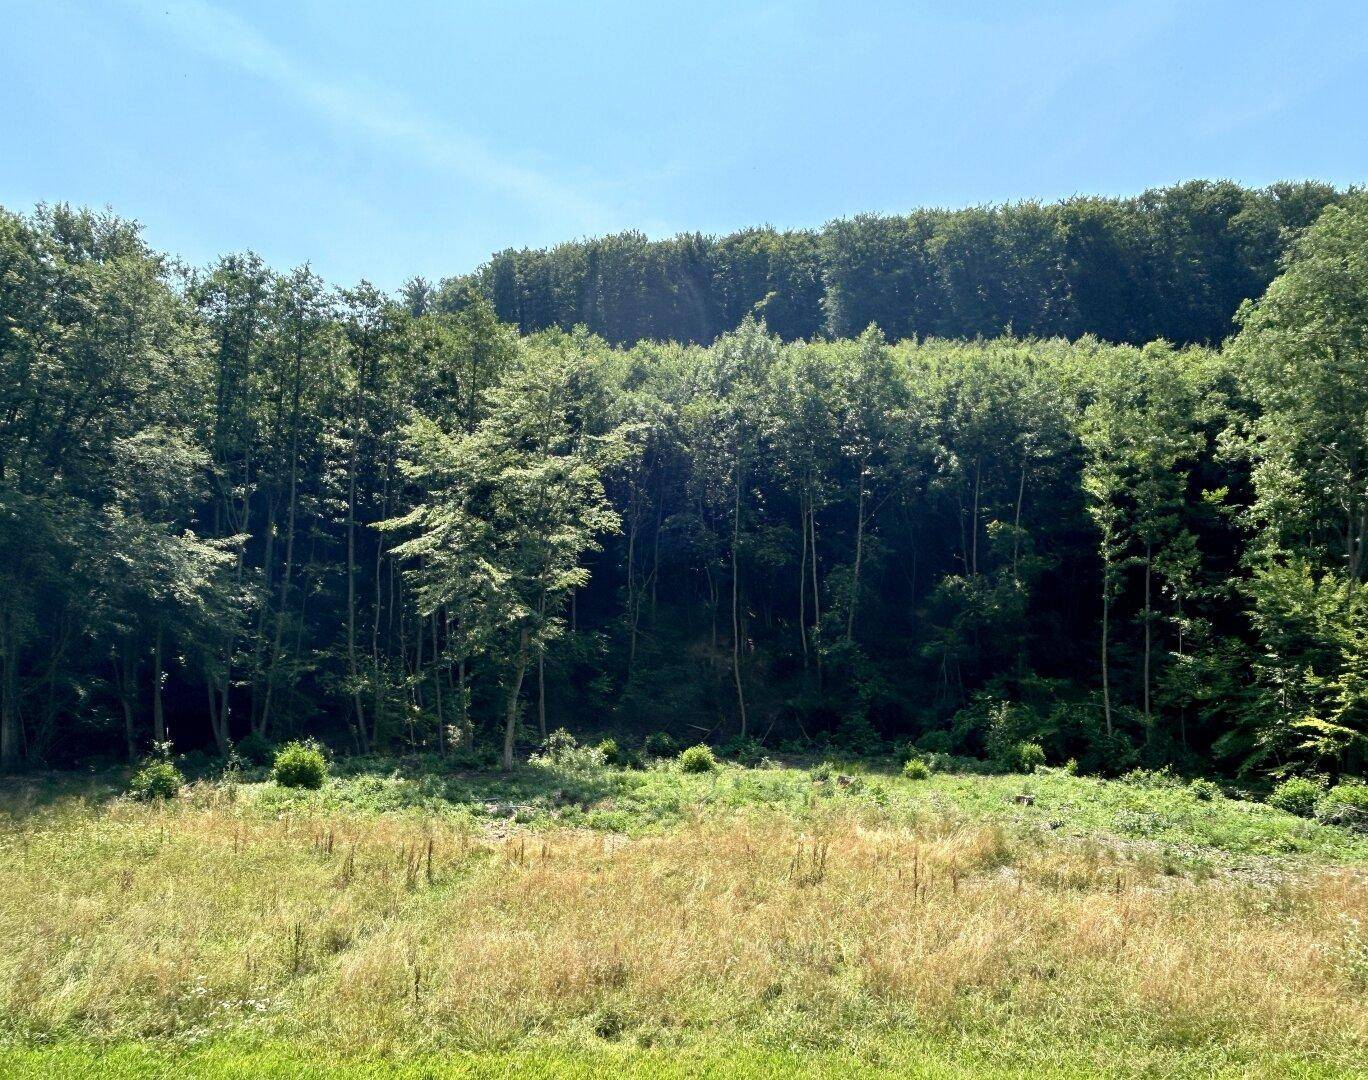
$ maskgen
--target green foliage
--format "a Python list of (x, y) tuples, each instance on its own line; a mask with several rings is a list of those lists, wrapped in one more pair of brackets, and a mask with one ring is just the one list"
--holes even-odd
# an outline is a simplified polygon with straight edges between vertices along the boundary
[(328, 774), (328, 760), (321, 746), (311, 740), (288, 742), (276, 752), (272, 770), (272, 778), (282, 787), (315, 789), (321, 788)]
[[(1304, 184), (1251, 193), (1229, 184), (1188, 184), (1143, 199), (853, 219), (820, 231), (651, 242), (635, 235), (499, 257), (473, 279), (386, 296), (369, 286), (332, 292), (307, 270), (276, 274), (255, 256), (230, 256), (185, 279), (125, 222), (60, 206), (0, 220), (0, 766), (119, 748), (128, 759), (169, 732), (228, 755), (230, 733), (251, 722), (238, 754), (264, 763), (272, 740), (302, 732), (368, 755), (446, 753), (452, 767), (513, 766), (540, 719), (584, 731), (609, 723), (624, 747), (655, 725), (711, 733), (729, 759), (758, 763), (755, 739), (849, 759), (886, 755), (893, 740), (921, 730), (921, 755), (955, 754), (959, 774), (1018, 760), (1023, 743), (1102, 776), (1169, 764), (1188, 774), (1214, 758), (1230, 773), (1361, 775), (1368, 755), (1368, 500), (1364, 495), (1368, 200)], [(535, 754), (549, 769), (593, 772), (589, 757), (627, 761), (607, 746)], [(1241, 315), (1239, 337), (1220, 350), (1162, 344), (1223, 338), (1232, 310), (1268, 283), (1285, 248), (1283, 272)], [(647, 753), (671, 758), (679, 747), (651, 736)]]
[(1223, 793), (1220, 785), (1208, 779), (1202, 778), (1197, 778), (1188, 783), (1188, 790), (1199, 801), (1209, 802), (1222, 797)]
[(1317, 802), (1325, 792), (1326, 785), (1322, 779), (1296, 776), (1287, 779), (1278, 784), (1268, 797), (1268, 803), (1277, 808), (1302, 817), (1311, 817), (1315, 812)]
[[(608, 760), (604, 743), (594, 746), (580, 745), (571, 733), (563, 729), (557, 729), (549, 734), (543, 744), (541, 751), (532, 755), (528, 761), (532, 765), (567, 773), (591, 772), (602, 768)], [(612, 739), (604, 742), (611, 743)]]
[(616, 738), (605, 738), (598, 743), (595, 748), (602, 757), (604, 763), (616, 766), (624, 766), (628, 764), (627, 756), (620, 748)]
[(166, 761), (149, 761), (136, 771), (129, 781), (128, 792), (134, 798), (145, 801), (157, 801), (173, 799), (179, 794), (184, 783), (184, 777), (173, 763)]
[(720, 751), (721, 756), (747, 767), (755, 767), (764, 759), (764, 749), (758, 741), (752, 738), (741, 738), (737, 737), (728, 741), (721, 746)]
[(1002, 760), (1005, 766), (1016, 772), (1029, 774), (1046, 765), (1046, 753), (1039, 743), (1027, 741), (1023, 741), (1013, 745)]
[(933, 770), (928, 761), (920, 757), (914, 757), (908, 759), (904, 764), (901, 771), (904, 778), (916, 781), (930, 779)]
[(275, 758), (275, 748), (262, 736), (254, 731), (245, 736), (234, 745), (234, 749), (242, 760), (254, 766), (264, 766), (272, 763)]
[(687, 773), (700, 773), (711, 772), (717, 768), (717, 760), (711, 748), (703, 744), (699, 744), (687, 748), (679, 754), (678, 760), (681, 770)]
[(1315, 815), (1318, 821), (1344, 826), (1368, 832), (1368, 782), (1357, 780), (1342, 780), (1323, 794), (1318, 800), (1315, 807)]
[(924, 754), (951, 754), (954, 748), (953, 740), (949, 732), (941, 730), (933, 730), (925, 733), (916, 740), (916, 748)]
[(677, 740), (666, 732), (656, 731), (647, 735), (644, 741), (643, 750), (648, 756), (661, 758), (674, 757), (680, 752)]

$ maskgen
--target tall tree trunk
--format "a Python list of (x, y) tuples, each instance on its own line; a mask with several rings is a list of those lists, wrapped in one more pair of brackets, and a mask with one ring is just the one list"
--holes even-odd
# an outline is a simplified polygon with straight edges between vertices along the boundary
[(821, 619), (821, 606), (819, 585), (817, 540), (815, 521), (815, 499), (809, 489), (808, 506), (808, 518), (810, 561), (813, 602), (813, 627), (816, 634), (815, 662), (819, 686), (822, 680), (823, 668), (820, 633)]
[[(437, 720), (438, 753), (444, 755), (447, 749), (446, 742), (446, 729), (442, 695), (441, 656), (439, 642), (439, 622), (438, 613), (434, 610), (431, 617), (432, 646), (435, 705)], [(422, 642), (422, 630), (420, 622), (418, 630), (418, 640)]]
[(799, 613), (799, 630), (805, 670), (809, 663), (809, 653), (806, 622), (807, 569), (808, 557), (807, 505), (807, 496), (805, 491), (800, 498), (800, 514), (801, 550), (800, 569), (798, 585)]
[(512, 677), (509, 683), (506, 701), (506, 717), (502, 758), (503, 771), (512, 771), (514, 764), (514, 750), (519, 700), (527, 663), (527, 654), (528, 632), (524, 627), (520, 632), (519, 648)]
[(1101, 671), (1105, 724), (1108, 736), (1113, 733), (1113, 728), (1109, 680), (1109, 629), (1111, 598), (1110, 566), (1104, 563), (1103, 604), (1101, 627)]
[(14, 616), (8, 607), (0, 608), (0, 771), (11, 772), (19, 768), (21, 757), (21, 738), (17, 690), (18, 650), (17, 633), (14, 628)]
[(1146, 731), (1146, 744), (1152, 743), (1153, 725), (1151, 713), (1151, 677), (1152, 631), (1151, 621), (1152, 611), (1152, 541), (1147, 539), (1145, 546), (1144, 613), (1143, 680), (1143, 712)]
[(747, 734), (747, 715), (740, 661), (739, 568), (738, 553), (741, 497), (744, 469), (738, 461), (734, 508), (731, 558), (732, 566), (732, 589), (731, 604), (732, 626), (732, 665), (737, 697), (740, 725), (740, 736), (744, 739)]
[(298, 415), (300, 390), (299, 386), (300, 378), (297, 361), (294, 395), (295, 399), (293, 427), (291, 443), (291, 462), (287, 514), (285, 554), (279, 601), (268, 664), (266, 686), (256, 734), (265, 736), (269, 729), (276, 676), (281, 654), (284, 627), (293, 571), (293, 558), (296, 532), (298, 475)]
[(363, 754), (369, 750), (366, 720), (363, 709), (356, 651), (356, 563), (355, 538), (356, 473), (355, 449), (353, 449), (350, 468), (346, 530), (347, 540), (347, 617), (346, 621), (348, 669), (352, 692), (354, 711), (353, 723), (358, 750)]
[(153, 722), (154, 732), (154, 741), (159, 744), (165, 744), (168, 740), (163, 704), (163, 641), (164, 631), (160, 621), (157, 626), (154, 644)]
[[(376, 554), (374, 568), (374, 599), (371, 644), (372, 706), (372, 732), (370, 741), (372, 746), (379, 746), (382, 720), (385, 704), (385, 680), (381, 676), (379, 643), (381, 614), (383, 605), (382, 573), (384, 550), (384, 541), (382, 533), (376, 543)], [(388, 516), (388, 477), (385, 478), (382, 499), (382, 519)]]
[(538, 719), (541, 738), (545, 741), (547, 736), (546, 697), (544, 671), (544, 662), (545, 656), (544, 649), (538, 649), (537, 677), (538, 681)]
[(216, 688), (212, 679), (206, 675), (205, 684), (207, 693), (209, 716), (216, 747), (221, 756), (227, 757), (231, 750), (231, 743), (226, 725), (223, 722), (219, 708)]
[(865, 516), (864, 512), (865, 500), (865, 472), (863, 461), (860, 468), (859, 489), (857, 509), (857, 539), (851, 594), (847, 617), (846, 642), (850, 643), (853, 639), (853, 630), (859, 593)]
[(1023, 456), (1019, 479), (1019, 484), (1014, 517), (1013, 542), (1012, 571), (1014, 585), (1019, 584), (1019, 560), (1021, 529), (1021, 521), (1027, 470), (1027, 459)]
[(981, 458), (976, 456), (975, 461), (975, 473), (972, 524), (971, 551), (971, 575), (976, 576), (978, 572), (977, 557), (978, 548), (979, 518), (981, 483)]
[[(638, 486), (634, 477), (631, 486), (628, 517), (627, 580), (627, 600), (629, 631), (628, 675), (634, 668), (637, 645), (638, 623), (638, 609), (636, 572), (635, 568), (636, 558), (635, 550), (639, 525)], [(542, 663), (539, 658), (539, 670)]]
[(130, 655), (131, 651), (126, 635), (125, 640), (120, 643), (115, 665), (119, 688), (119, 696), (125, 721), (124, 729), (127, 760), (132, 763), (137, 758), (136, 735), (136, 660)]

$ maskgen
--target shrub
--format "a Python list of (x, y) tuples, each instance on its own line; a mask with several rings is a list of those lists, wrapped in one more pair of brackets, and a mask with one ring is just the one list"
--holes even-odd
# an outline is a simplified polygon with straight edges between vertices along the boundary
[(1155, 789), (1175, 789), (1184, 786), (1181, 778), (1176, 775), (1169, 766), (1166, 765), (1158, 769), (1134, 768), (1120, 777), (1120, 782), (1137, 787)]
[(914, 757), (907, 760), (903, 766), (902, 773), (905, 778), (918, 781), (929, 779), (932, 774), (932, 770), (928, 762), (918, 757)]
[(1285, 780), (1276, 787), (1267, 799), (1268, 803), (1274, 807), (1299, 816), (1310, 817), (1315, 813), (1317, 803), (1325, 789), (1324, 783), (1312, 778), (1295, 776)]
[(643, 748), (646, 755), (654, 757), (674, 757), (679, 751), (678, 743), (671, 735), (665, 732), (653, 732), (646, 737)]
[(321, 746), (312, 740), (304, 741), (293, 741), (281, 747), (275, 755), (272, 776), (280, 786), (298, 788), (317, 789), (322, 786), (328, 771), (328, 762)]
[(1219, 785), (1209, 779), (1199, 778), (1191, 781), (1188, 786), (1189, 792), (1200, 801), (1211, 801), (1222, 796), (1223, 792)]
[(837, 775), (838, 771), (834, 763), (828, 760), (825, 760), (812, 768), (810, 775), (812, 780), (824, 782), (832, 780)]
[(949, 755), (953, 750), (953, 740), (949, 732), (942, 730), (934, 730), (925, 733), (917, 740), (915, 745), (917, 750), (925, 754), (938, 754)]
[(1325, 792), (1316, 803), (1315, 814), (1318, 820), (1361, 830), (1368, 830), (1368, 783), (1356, 780), (1343, 780)]
[(883, 740), (868, 717), (862, 713), (843, 718), (838, 725), (834, 734), (834, 743), (844, 752), (861, 756), (874, 756), (880, 753), (884, 747)]
[(254, 732), (246, 736), (235, 745), (234, 749), (241, 760), (246, 763), (255, 766), (265, 766), (271, 764), (274, 758), (274, 749), (264, 737)]
[(603, 758), (604, 763), (616, 766), (622, 766), (627, 764), (626, 756), (622, 752), (616, 739), (610, 737), (602, 740), (598, 743), (596, 748)]
[(690, 773), (701, 773), (713, 771), (717, 766), (717, 761), (711, 748), (703, 744), (699, 744), (686, 749), (680, 754), (678, 759), (682, 771)]
[(748, 737), (744, 739), (734, 738), (728, 741), (721, 749), (722, 756), (734, 760), (747, 767), (755, 767), (764, 757), (763, 748), (757, 740)]
[(564, 729), (557, 729), (547, 736), (540, 753), (533, 754), (529, 760), (531, 764), (545, 768), (551, 768), (564, 772), (586, 772), (601, 768), (605, 763), (605, 754), (601, 745), (593, 747), (579, 745), (573, 735)]
[(1044, 751), (1038, 742), (1022, 741), (1011, 747), (1003, 762), (1007, 767), (1016, 772), (1031, 774), (1047, 763)]
[(933, 773), (946, 773), (957, 770), (957, 762), (952, 754), (933, 752), (919, 755)]
[(129, 786), (129, 794), (138, 799), (149, 801), (173, 799), (178, 795), (184, 782), (184, 777), (174, 764), (167, 761), (150, 761), (142, 766), (131, 778)]

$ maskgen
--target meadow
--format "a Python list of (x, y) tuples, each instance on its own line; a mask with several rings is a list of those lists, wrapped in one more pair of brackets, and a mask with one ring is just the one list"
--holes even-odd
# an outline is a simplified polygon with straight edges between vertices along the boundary
[(1368, 836), (1155, 772), (1107, 781), (1046, 769), (1028, 777), (949, 770), (915, 781), (877, 763), (727, 763), (693, 774), (671, 760), (632, 770), (570, 757), (500, 773), (444, 771), (428, 760), (352, 762), (317, 791), (281, 788), (261, 773), (202, 779), (166, 803), (125, 799), (117, 775), (10, 780), (0, 795), (0, 1074), (7, 1076), (591, 1076), (607, 1072), (654, 1076), (1346, 1076), (1360, 1074), (1368, 1037)]

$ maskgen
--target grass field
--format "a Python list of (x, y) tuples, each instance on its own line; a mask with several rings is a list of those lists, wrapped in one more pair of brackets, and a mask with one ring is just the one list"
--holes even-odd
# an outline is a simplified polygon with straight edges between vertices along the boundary
[(109, 778), (13, 781), (0, 797), (0, 1068), (4, 1076), (684, 1076), (1359, 1075), (1368, 1046), (1368, 837), (1157, 777), (1105, 782), (1052, 771), (1030, 777), (942, 775), (918, 782), (872, 768), (724, 767), (713, 773), (529, 766), (512, 777), (442, 773), (418, 762), (352, 772), (311, 793), (261, 783), (199, 782), (166, 806), (111, 798)]

